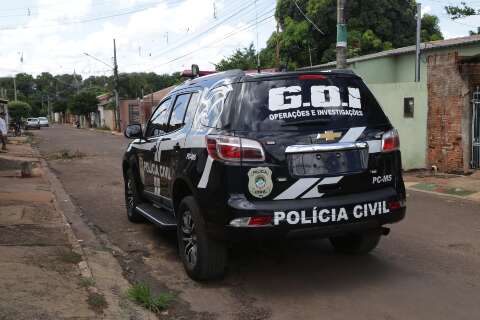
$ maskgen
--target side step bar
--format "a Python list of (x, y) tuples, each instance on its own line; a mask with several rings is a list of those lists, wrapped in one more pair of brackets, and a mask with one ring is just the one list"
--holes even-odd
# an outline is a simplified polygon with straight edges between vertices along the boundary
[(142, 215), (162, 229), (172, 229), (172, 230), (176, 229), (177, 223), (175, 217), (169, 212), (165, 210), (160, 209), (156, 207), (151, 204), (145, 203), (137, 205), (136, 209), (138, 213), (142, 214)]

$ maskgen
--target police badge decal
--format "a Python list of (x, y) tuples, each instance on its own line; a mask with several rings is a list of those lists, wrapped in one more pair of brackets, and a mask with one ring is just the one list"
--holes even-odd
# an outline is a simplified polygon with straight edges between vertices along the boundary
[(265, 167), (259, 167), (250, 169), (248, 173), (249, 179), (248, 187), (249, 191), (254, 197), (261, 198), (267, 197), (271, 192), (273, 188), (272, 177), (272, 172), (269, 168)]

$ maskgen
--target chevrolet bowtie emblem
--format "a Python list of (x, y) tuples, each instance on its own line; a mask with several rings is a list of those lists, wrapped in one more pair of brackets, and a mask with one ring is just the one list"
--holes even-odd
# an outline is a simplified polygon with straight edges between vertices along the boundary
[(323, 132), (325, 133), (319, 134), (317, 135), (317, 139), (324, 139), (327, 141), (331, 141), (336, 140), (336, 139), (341, 137), (342, 135), (342, 133), (340, 132), (328, 131)]

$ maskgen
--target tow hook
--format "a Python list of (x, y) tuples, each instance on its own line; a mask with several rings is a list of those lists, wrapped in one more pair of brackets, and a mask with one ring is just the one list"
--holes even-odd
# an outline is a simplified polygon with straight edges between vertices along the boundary
[(389, 235), (390, 231), (390, 228), (384, 227), (382, 227), (381, 230), (382, 235), (386, 236)]

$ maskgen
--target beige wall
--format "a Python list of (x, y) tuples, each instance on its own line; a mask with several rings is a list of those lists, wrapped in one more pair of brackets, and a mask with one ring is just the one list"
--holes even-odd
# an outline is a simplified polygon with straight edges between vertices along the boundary
[[(398, 131), (400, 136), (402, 157), (402, 167), (406, 170), (426, 167), (427, 149), (427, 128), (428, 98), (427, 87), (425, 83), (405, 82), (403, 83), (369, 84), (369, 87), (375, 96), (393, 125)], [(404, 97), (414, 97), (414, 118), (408, 118), (404, 117)]]

